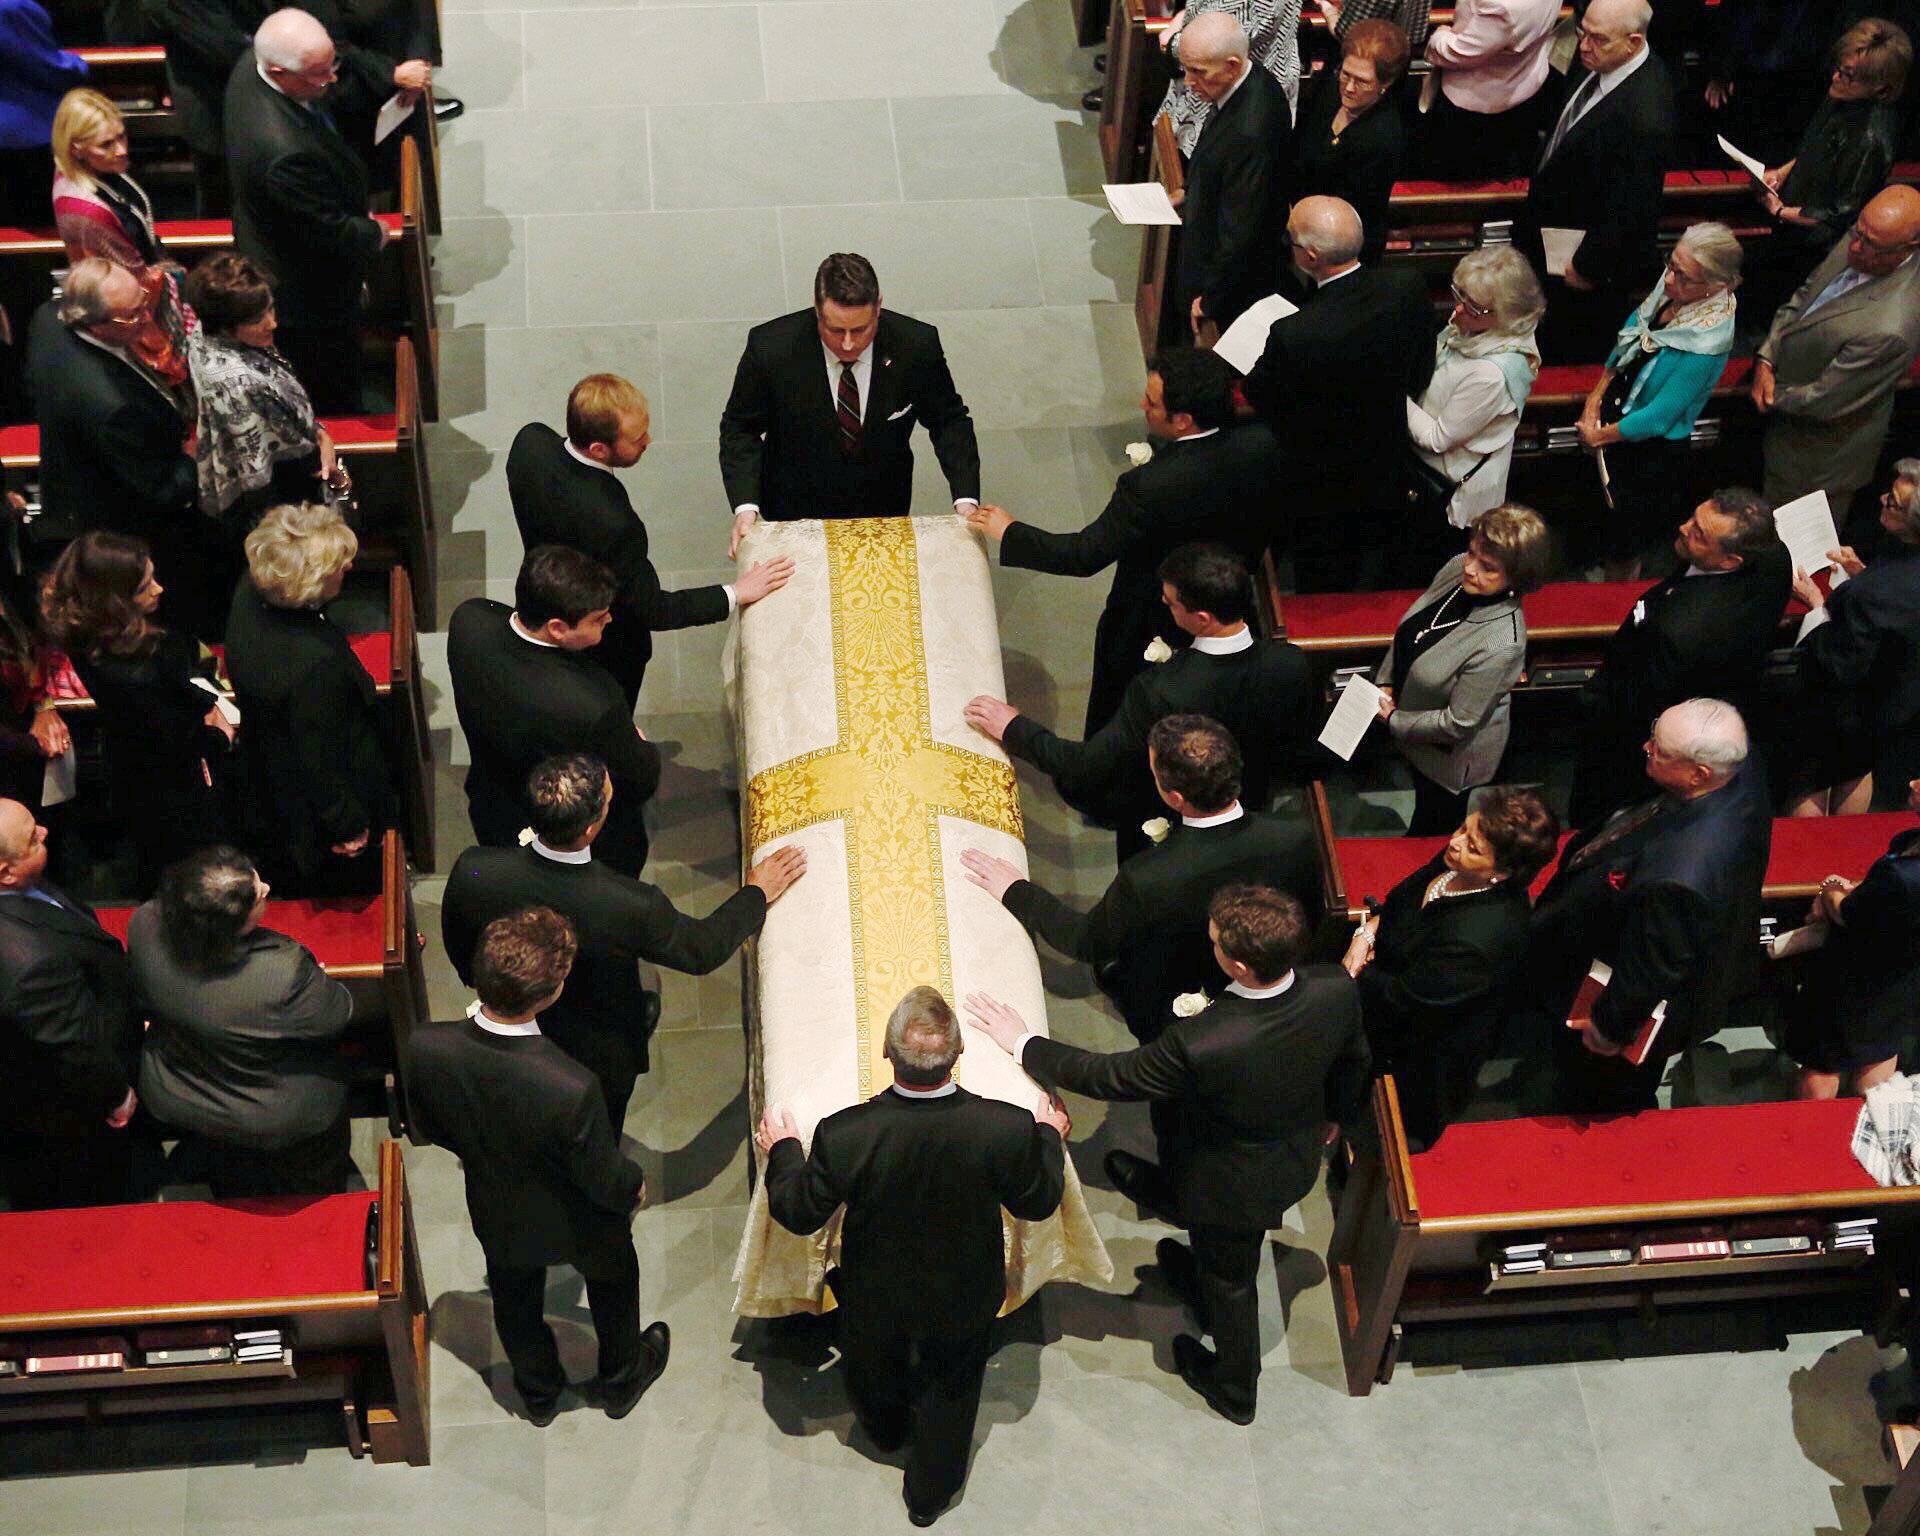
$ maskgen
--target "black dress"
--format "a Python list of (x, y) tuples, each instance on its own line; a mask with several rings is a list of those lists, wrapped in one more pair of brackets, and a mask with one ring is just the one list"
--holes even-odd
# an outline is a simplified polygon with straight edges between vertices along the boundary
[(1920, 828), (1900, 833), (1841, 904), (1842, 923), (1834, 927), (1826, 943), (1806, 958), (1793, 980), (1786, 1045), (1793, 1058), (1818, 1071), (1844, 1074), (1896, 1056), (1920, 1013)]
[(1295, 200), (1316, 194), (1342, 198), (1358, 212), (1363, 228), (1362, 261), (1371, 263), (1378, 258), (1386, 243), (1392, 187), (1402, 171), (1405, 149), (1405, 128), (1391, 91), (1364, 115), (1351, 121), (1337, 138), (1332, 125), (1341, 107), (1336, 70), (1329, 67), (1302, 100), (1296, 134)]
[(214, 698), (190, 679), (204, 673), (197, 643), (181, 631), (167, 630), (150, 655), (136, 658), (101, 655), (74, 658), (74, 665), (95, 704), (106, 755), (116, 822), (130, 835), (138, 855), (138, 896), (151, 895), (164, 868), (197, 848), (230, 840), (223, 792), (228, 743), (223, 734), (204, 723)]
[(1508, 880), (1457, 896), (1442, 896), (1422, 905), (1428, 885), (1446, 869), (1442, 853), (1396, 885), (1381, 908), (1373, 958), (1357, 977), (1364, 1025), (1377, 1072), (1395, 1075), (1403, 1119), (1415, 1149), (1430, 1146), (1472, 1098), (1478, 1070), (1490, 1048), (1506, 988), (1526, 949), (1530, 906), (1526, 887)]

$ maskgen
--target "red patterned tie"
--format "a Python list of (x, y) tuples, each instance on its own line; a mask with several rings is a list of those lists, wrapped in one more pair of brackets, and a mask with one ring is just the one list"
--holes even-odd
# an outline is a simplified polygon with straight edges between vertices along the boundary
[(837, 391), (836, 411), (842, 452), (850, 457), (856, 454), (860, 447), (863, 430), (860, 411), (859, 391), (853, 364), (842, 362)]

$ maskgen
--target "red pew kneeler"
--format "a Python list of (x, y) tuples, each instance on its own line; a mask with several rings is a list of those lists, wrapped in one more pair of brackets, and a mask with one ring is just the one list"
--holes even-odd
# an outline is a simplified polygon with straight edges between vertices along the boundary
[[(286, 935), (306, 946), (329, 974), (379, 976), (384, 967), (386, 918), (382, 895), (317, 900), (270, 900), (261, 926)], [(101, 907), (95, 912), (101, 926), (125, 944), (131, 919), (136, 907), (122, 905)]]

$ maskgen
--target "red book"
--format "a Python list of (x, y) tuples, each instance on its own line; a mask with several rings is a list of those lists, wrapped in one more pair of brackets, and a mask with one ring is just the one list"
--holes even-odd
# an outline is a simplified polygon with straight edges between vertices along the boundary
[[(1612, 973), (1608, 962), (1595, 960), (1581, 986), (1570, 1009), (1566, 1024), (1568, 1028), (1579, 1030), (1591, 1022), (1594, 1009), (1610, 982)], [(1646, 1062), (1666, 1016), (1666, 1003), (1664, 999), (1656, 1003), (1651, 1013), (1636, 1032), (1623, 1053), (1625, 1060), (1638, 1067)]]

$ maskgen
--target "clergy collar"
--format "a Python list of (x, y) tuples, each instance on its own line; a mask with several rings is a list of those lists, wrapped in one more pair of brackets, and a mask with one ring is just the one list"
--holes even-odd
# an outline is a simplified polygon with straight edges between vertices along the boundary
[(1215, 636), (1196, 637), (1192, 644), (1192, 649), (1203, 654), (1216, 655), (1236, 654), (1252, 647), (1254, 639), (1250, 626), (1243, 623), (1237, 631)]
[(1242, 818), (1245, 814), (1244, 808), (1237, 800), (1225, 810), (1211, 815), (1198, 817), (1182, 816), (1183, 825), (1190, 828), (1205, 828), (1227, 824)]
[(613, 474), (612, 468), (593, 459), (578, 449), (569, 438), (563, 437), (563, 444), (568, 455), (577, 462), (605, 473)]
[(1296, 974), (1291, 968), (1280, 981), (1269, 987), (1256, 989), (1247, 987), (1236, 981), (1228, 984), (1224, 991), (1239, 997), (1252, 1000), (1261, 1000), (1274, 998), (1288, 991), (1294, 983)]
[(493, 1035), (512, 1038), (536, 1037), (541, 1034), (537, 1018), (516, 1024), (503, 1023), (494, 1019), (486, 1012), (483, 1004), (476, 999), (467, 1009), (467, 1016), (482, 1030)]
[(536, 855), (556, 863), (571, 865), (585, 865), (592, 861), (591, 846), (575, 850), (559, 850), (549, 847), (536, 833), (527, 844)]
[(951, 1076), (945, 1083), (933, 1088), (921, 1088), (911, 1087), (897, 1081), (892, 1084), (892, 1091), (901, 1097), (911, 1100), (925, 1100), (946, 1097), (956, 1094), (958, 1086)]
[(514, 633), (523, 640), (538, 647), (552, 649), (562, 649), (554, 643), (541, 638), (525, 628), (516, 611), (510, 614), (510, 625)]

